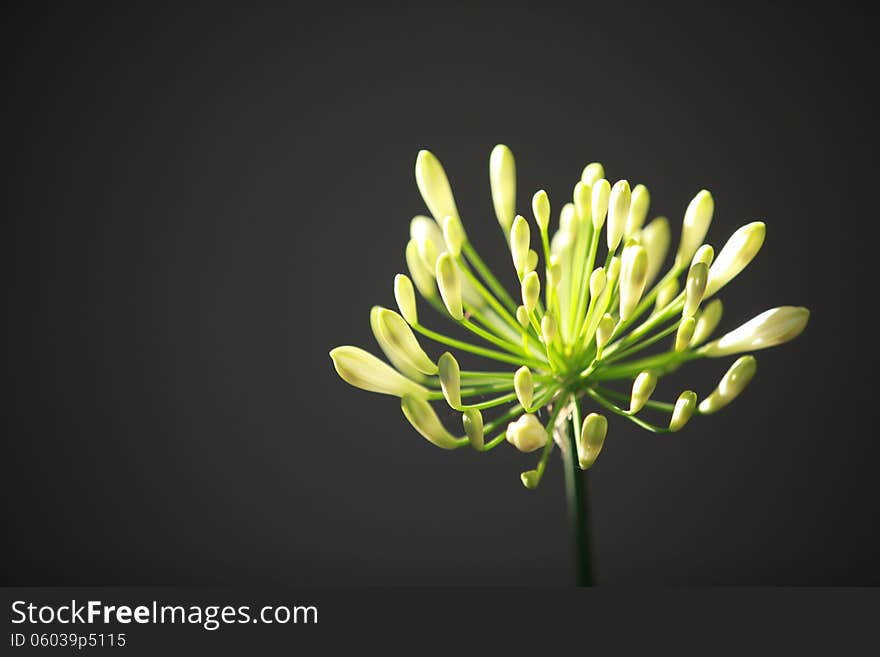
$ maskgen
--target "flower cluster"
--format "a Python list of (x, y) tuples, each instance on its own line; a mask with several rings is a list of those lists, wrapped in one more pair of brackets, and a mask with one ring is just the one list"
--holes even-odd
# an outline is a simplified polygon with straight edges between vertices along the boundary
[[(671, 242), (669, 220), (660, 216), (647, 223), (651, 195), (646, 187), (620, 180), (611, 185), (600, 163), (587, 164), (573, 190), (572, 200), (561, 206), (557, 230), (550, 234), (551, 204), (544, 190), (535, 193), (530, 204), (535, 226), (516, 212), (515, 162), (509, 147), (497, 145), (490, 155), (489, 172), (494, 212), (505, 236), (519, 288), (519, 299), (514, 299), (482, 260), (465, 232), (445, 171), (433, 153), (420, 151), (415, 166), (416, 182), (431, 216), (417, 216), (410, 222), (410, 239), (404, 251), (409, 275), (398, 274), (393, 281), (398, 311), (376, 306), (369, 318), (376, 341), (391, 365), (357, 346), (340, 346), (329, 352), (337, 372), (344, 381), (362, 389), (400, 397), (403, 414), (420, 434), (439, 448), (454, 449), (468, 445), (485, 452), (506, 441), (525, 453), (542, 450), (536, 468), (520, 475), (526, 488), (536, 487), (555, 443), (564, 451), (575, 450), (579, 467), (589, 469), (601, 451), (607, 431), (607, 417), (593, 411), (581, 418), (584, 401), (656, 433), (678, 432), (694, 414), (707, 415), (720, 410), (738, 396), (756, 373), (755, 357), (742, 354), (723, 375), (716, 389), (700, 401), (695, 391), (684, 390), (673, 403), (651, 399), (659, 378), (691, 360), (737, 355), (780, 344), (800, 335), (808, 322), (809, 310), (788, 305), (767, 310), (729, 333), (710, 341), (724, 310), (718, 293), (753, 260), (764, 242), (765, 224), (753, 221), (735, 231), (718, 253), (704, 241), (714, 213), (713, 195), (701, 189), (685, 209), (679, 244), (668, 272), (660, 276)], [(415, 291), (439, 313), (476, 337), (470, 342), (450, 337), (422, 324)], [(459, 436), (445, 428), (430, 402), (442, 400), (462, 416), (463, 435)], [(452, 351), (473, 353), (506, 366), (484, 371), (462, 370)], [(424, 351), (416, 334), (450, 348), (435, 360)], [(667, 415), (669, 420), (657, 425), (642, 418), (644, 408)], [(665, 340), (664, 351), (646, 350)], [(623, 382), (628, 392), (614, 391)]]

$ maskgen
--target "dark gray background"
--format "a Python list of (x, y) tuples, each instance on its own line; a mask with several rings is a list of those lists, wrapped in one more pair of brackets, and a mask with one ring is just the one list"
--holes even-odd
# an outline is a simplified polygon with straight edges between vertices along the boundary
[[(590, 476), (599, 582), (635, 584), (878, 584), (880, 543), (876, 529), (878, 443), (874, 421), (873, 285), (876, 278), (875, 54), (866, 16), (838, 3), (820, 15), (785, 7), (680, 7), (584, 2), (568, 7), (456, 4), (355, 9), (324, 2), (310, 10), (159, 7), (100, 13), (73, 7), (6, 16), (7, 213), (8, 419), (4, 442), (4, 584), (287, 583), (297, 585), (382, 584), (567, 584), (571, 579), (561, 469), (555, 458), (539, 491), (524, 491), (517, 475), (535, 461), (505, 446), (487, 455), (435, 450), (408, 427), (395, 400), (354, 390), (337, 379), (326, 351), (341, 343), (375, 348), (367, 320), (371, 304), (392, 305), (391, 278), (403, 268), (408, 219), (423, 209), (411, 172), (418, 148), (430, 147), (446, 165), (471, 238), (496, 269), (510, 271), (488, 196), (487, 157), (494, 143), (509, 143), (518, 158), (520, 209), (543, 186), (558, 209), (587, 161), (602, 160), (610, 177), (648, 184), (656, 210), (677, 225), (687, 201), (702, 186), (714, 191), (717, 212), (709, 237), (718, 246), (745, 221), (766, 219), (769, 235), (759, 259), (724, 292), (726, 329), (775, 304), (808, 305), (814, 313), (808, 330), (792, 345), (758, 354), (758, 377), (732, 409), (659, 439), (613, 419), (605, 450)], [(695, 363), (665, 390), (670, 397), (685, 384), (707, 394), (728, 360)]]

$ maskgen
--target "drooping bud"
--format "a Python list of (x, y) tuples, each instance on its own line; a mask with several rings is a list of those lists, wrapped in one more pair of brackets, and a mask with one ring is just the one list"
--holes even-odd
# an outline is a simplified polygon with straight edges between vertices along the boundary
[(540, 190), (534, 194), (532, 201), (532, 209), (537, 225), (542, 232), (547, 230), (549, 224), (551, 209), (548, 195), (545, 190)]
[(516, 187), (515, 159), (511, 151), (506, 145), (500, 144), (494, 147), (491, 153), (489, 162), (490, 184), (493, 203), (496, 216), (504, 232), (508, 234), (515, 215)]
[(521, 276), (525, 273), (526, 269), (530, 243), (530, 232), (528, 223), (522, 215), (517, 215), (514, 220), (511, 230), (510, 237), (510, 249), (516, 271)]
[(517, 421), (509, 423), (506, 432), (506, 440), (513, 445), (519, 450), (523, 452), (529, 453), (541, 448), (547, 443), (548, 437), (547, 432), (544, 427), (534, 414), (524, 414)]
[(532, 490), (536, 488), (540, 481), (540, 474), (538, 470), (534, 469), (522, 472), (520, 476), (521, 482), (526, 489)]
[(756, 360), (751, 354), (738, 358), (721, 379), (717, 388), (699, 404), (699, 411), (703, 414), (712, 414), (730, 403), (739, 395), (752, 379), (756, 371)]
[(581, 428), (580, 439), (577, 444), (578, 459), (580, 468), (587, 471), (595, 462), (603, 447), (607, 431), (607, 419), (602, 415), (595, 413), (590, 413), (585, 417)]
[(428, 401), (422, 398), (411, 395), (404, 395), (401, 400), (401, 408), (404, 415), (410, 423), (422, 436), (435, 445), (444, 449), (452, 449), (458, 446), (458, 440), (446, 430)]
[(684, 216), (681, 239), (676, 257), (676, 265), (683, 268), (692, 258), (697, 249), (701, 245), (710, 225), (714, 211), (714, 201), (711, 194), (705, 189), (697, 193), (688, 206)]
[(399, 356), (409, 362), (419, 371), (425, 374), (436, 374), (438, 370), (437, 366), (427, 355), (419, 344), (410, 327), (400, 314), (385, 308), (380, 308), (377, 315), (379, 328), (390, 347), (396, 350)]
[(626, 321), (632, 314), (641, 298), (646, 282), (648, 258), (645, 248), (638, 245), (631, 245), (624, 249), (621, 258), (621, 269), (619, 286), (620, 292), (620, 319)]
[(707, 340), (715, 329), (720, 321), (723, 313), (723, 306), (720, 299), (714, 299), (705, 306), (696, 318), (696, 327), (690, 345), (692, 348), (698, 346)]
[(541, 325), (542, 335), (544, 343), (548, 345), (552, 343), (556, 336), (558, 328), (557, 323), (553, 315), (549, 312), (544, 315), (541, 321)]
[(679, 291), (679, 284), (677, 279), (671, 278), (666, 281), (659, 289), (655, 301), (655, 311), (658, 311), (664, 308), (675, 299)]
[(445, 352), (438, 360), (438, 373), (443, 395), (447, 402), (453, 409), (460, 410), (462, 405), (461, 396), (461, 389), (460, 368), (458, 362), (449, 352)]
[(444, 217), (451, 216), (460, 224), (459, 215), (449, 182), (442, 164), (430, 151), (422, 150), (418, 153), (415, 169), (416, 181), (421, 195), (425, 203), (435, 220), (439, 225)]
[(613, 252), (621, 242), (629, 213), (631, 201), (631, 191), (628, 181), (621, 180), (615, 183), (611, 190), (608, 204), (607, 225), (606, 229), (607, 245), (609, 252)]
[(640, 231), (641, 242), (648, 254), (648, 270), (646, 278), (646, 284), (650, 284), (655, 279), (663, 265), (669, 248), (671, 236), (668, 220), (664, 217), (657, 217)]
[(677, 330), (673, 348), (674, 352), (680, 352), (688, 348), (695, 331), (696, 320), (692, 317), (688, 317), (681, 320)]
[(601, 357), (602, 351), (604, 347), (608, 342), (613, 334), (616, 323), (614, 318), (610, 313), (605, 313), (598, 323), (596, 330), (597, 358)]
[(456, 218), (449, 216), (445, 216), (442, 221), (442, 226), (444, 239), (447, 249), (452, 256), (457, 257), (460, 253), (465, 240), (465, 236), (461, 228), (461, 222)]
[(529, 313), (524, 306), (521, 305), (517, 307), (516, 314), (516, 318), (518, 322), (522, 328), (526, 328), (530, 325), (529, 317)]
[(523, 305), (528, 313), (531, 313), (536, 307), (540, 294), (540, 281), (536, 272), (532, 271), (525, 275), (522, 281), (521, 288), (521, 293)]
[(583, 170), (581, 178), (581, 181), (588, 185), (592, 186), (600, 179), (604, 177), (604, 168), (602, 164), (597, 162), (594, 162), (587, 165)]
[(709, 270), (709, 278), (705, 294), (707, 298), (713, 295), (743, 270), (757, 254), (763, 244), (766, 234), (766, 225), (762, 222), (753, 222), (738, 229), (731, 237), (719, 253)]
[(582, 222), (590, 221), (591, 217), (591, 205), (592, 191), (591, 186), (581, 181), (574, 186), (573, 199), (578, 218)]
[(533, 401), (534, 385), (532, 374), (528, 367), (524, 366), (518, 369), (514, 376), (514, 389), (518, 400), (523, 409), (529, 410)]
[(444, 253), (438, 258), (436, 266), (436, 272), (437, 282), (441, 297), (448, 312), (456, 320), (463, 320), (463, 311), (461, 289), (461, 283), (457, 268), (452, 258), (448, 253)]
[(639, 183), (632, 191), (628, 216), (625, 225), (624, 234), (624, 238), (627, 239), (637, 234), (642, 227), (647, 217), (650, 203), (650, 194), (646, 186)]
[(678, 431), (685, 426), (692, 416), (696, 408), (697, 396), (695, 392), (691, 391), (683, 391), (675, 403), (669, 425), (669, 429), (674, 432)]
[(436, 297), (437, 291), (435, 284), (433, 270), (428, 269), (419, 255), (417, 243), (412, 239), (408, 241), (405, 251), (405, 256), (407, 267), (414, 282), (421, 295), (425, 298), (430, 300)]
[(346, 382), (355, 387), (368, 391), (400, 397), (410, 395), (425, 397), (428, 391), (422, 386), (406, 378), (396, 370), (375, 356), (358, 347), (350, 346), (341, 346), (333, 349), (329, 353), (337, 373)]
[(477, 409), (469, 408), (463, 412), (462, 421), (464, 430), (473, 448), (477, 450), (482, 450), (484, 446), (483, 419), (481, 412)]
[(526, 262), (525, 273), (536, 270), (539, 258), (538, 254), (534, 249), (529, 249), (527, 256)]
[(794, 339), (805, 329), (811, 312), (805, 307), (782, 306), (765, 311), (734, 330), (701, 348), (699, 353), (711, 357), (718, 357), (748, 351), (754, 351), (778, 345)]
[(596, 298), (604, 291), (607, 281), (606, 273), (603, 267), (598, 267), (591, 274), (589, 282), (589, 287), (591, 298)]
[(691, 266), (686, 280), (685, 291), (685, 300), (682, 313), (683, 318), (692, 317), (696, 312), (702, 300), (705, 291), (708, 278), (708, 267), (705, 263), (699, 262)]
[(710, 267), (714, 258), (714, 250), (712, 246), (708, 244), (702, 244), (697, 250), (692, 260), (691, 265), (692, 266), (698, 263), (703, 263), (708, 267)]
[(406, 275), (400, 274), (396, 274), (394, 281), (394, 293), (395, 299), (401, 314), (410, 325), (418, 324), (416, 300), (412, 281)]
[(595, 231), (599, 231), (604, 224), (607, 216), (611, 187), (608, 181), (603, 178), (593, 183), (591, 190), (591, 219)]
[(640, 411), (650, 398), (656, 387), (658, 380), (656, 375), (649, 371), (643, 371), (635, 378), (632, 389), (629, 412), (634, 414)]

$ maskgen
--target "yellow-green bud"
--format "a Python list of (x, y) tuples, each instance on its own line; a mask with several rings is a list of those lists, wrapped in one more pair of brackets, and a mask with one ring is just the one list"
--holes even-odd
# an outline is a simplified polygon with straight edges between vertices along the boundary
[(696, 320), (692, 317), (688, 317), (681, 320), (677, 330), (673, 348), (674, 352), (680, 352), (688, 348), (695, 331)]
[(656, 387), (658, 380), (656, 375), (649, 371), (643, 371), (635, 378), (632, 389), (629, 412), (634, 414), (640, 411), (650, 398)]
[(591, 217), (591, 205), (592, 191), (591, 186), (581, 181), (574, 186), (573, 199), (579, 221), (584, 222), (590, 221)]
[(435, 298), (437, 293), (433, 271), (427, 268), (418, 252), (418, 246), (414, 239), (408, 241), (405, 251), (405, 257), (408, 269), (415, 285), (424, 298), (429, 299)]
[(549, 224), (551, 211), (549, 199), (545, 190), (540, 190), (533, 195), (532, 202), (532, 210), (537, 224), (542, 232), (547, 230)]
[(437, 366), (427, 355), (419, 344), (410, 327), (400, 314), (388, 309), (380, 308), (377, 315), (379, 327), (389, 346), (396, 350), (399, 356), (407, 361), (420, 372), (427, 374), (436, 374), (438, 370)]
[(422, 436), (435, 445), (444, 449), (452, 449), (458, 446), (458, 440), (445, 429), (432, 407), (425, 399), (411, 395), (404, 395), (401, 400), (401, 408), (404, 415), (410, 423)]
[(562, 273), (562, 266), (558, 256), (551, 256), (546, 271), (547, 286), (551, 289), (557, 287), (561, 279)]
[(414, 381), (421, 382), (424, 380), (424, 374), (414, 367), (409, 359), (401, 353), (399, 349), (386, 338), (384, 330), (379, 319), (382, 310), (382, 306), (373, 306), (370, 310), (369, 320), (371, 329), (378, 344), (393, 367), (406, 377)]
[(597, 357), (601, 357), (602, 350), (612, 336), (616, 323), (614, 318), (611, 314), (605, 313), (598, 323), (596, 331)]
[(595, 232), (600, 230), (604, 224), (607, 215), (611, 188), (610, 183), (603, 178), (594, 182), (591, 188), (591, 218)]
[(648, 254), (648, 272), (646, 278), (646, 284), (650, 284), (656, 277), (663, 265), (669, 248), (671, 238), (668, 220), (664, 217), (657, 217), (640, 231), (641, 242)]
[(607, 281), (606, 273), (603, 267), (598, 267), (591, 274), (589, 282), (589, 287), (591, 298), (596, 298), (604, 291)]
[(510, 249), (516, 271), (519, 275), (524, 275), (526, 268), (530, 243), (530, 230), (527, 221), (521, 215), (517, 215), (514, 219), (510, 235)]
[(522, 281), (521, 290), (522, 301), (528, 313), (531, 313), (536, 307), (540, 294), (540, 281), (536, 272), (532, 271), (525, 275)]
[(748, 351), (754, 351), (778, 345), (794, 339), (805, 329), (811, 312), (805, 307), (782, 306), (765, 311), (734, 330), (701, 348), (700, 353), (705, 356), (718, 357)]
[(551, 313), (546, 313), (541, 321), (541, 329), (544, 343), (548, 345), (552, 343), (557, 334), (557, 323), (554, 317)]
[(536, 270), (539, 258), (538, 254), (534, 249), (529, 249), (527, 256), (526, 263), (525, 272), (535, 271)]
[(714, 258), (714, 250), (712, 246), (708, 244), (702, 244), (697, 250), (692, 260), (691, 265), (692, 266), (698, 263), (703, 263), (708, 267), (710, 267)]
[(417, 309), (415, 295), (412, 282), (409, 277), (403, 274), (396, 274), (394, 281), (394, 293), (395, 299), (401, 314), (410, 325), (418, 324)]
[(341, 346), (333, 349), (329, 353), (337, 373), (346, 382), (355, 387), (368, 391), (401, 397), (407, 394), (422, 397), (427, 396), (427, 390), (422, 386), (406, 378), (396, 370), (375, 356), (358, 347), (350, 346)]
[(528, 411), (531, 407), (534, 391), (534, 384), (532, 374), (528, 367), (524, 366), (518, 369), (514, 376), (514, 389), (518, 400), (523, 409)]
[(442, 392), (447, 402), (453, 409), (460, 410), (462, 405), (461, 394), (461, 389), (460, 368), (458, 362), (449, 352), (445, 352), (438, 360), (438, 371)]
[(664, 308), (675, 299), (679, 291), (679, 284), (677, 280), (673, 278), (668, 280), (659, 288), (655, 302), (655, 310), (660, 310)]
[(453, 257), (457, 257), (460, 253), (465, 240), (465, 236), (462, 230), (460, 221), (456, 218), (449, 216), (445, 216), (442, 221), (442, 225), (444, 240), (447, 248)]
[(415, 169), (416, 181), (421, 195), (425, 203), (438, 225), (444, 217), (451, 216), (458, 220), (459, 215), (449, 181), (441, 162), (428, 150), (423, 150), (418, 153)]
[(622, 240), (629, 212), (631, 200), (631, 190), (627, 180), (619, 180), (613, 187), (610, 192), (608, 207), (606, 233), (608, 250), (612, 252), (616, 249)]
[(495, 145), (491, 153), (489, 164), (491, 193), (496, 216), (505, 234), (509, 232), (515, 213), (516, 185), (515, 161), (511, 150), (503, 144)]
[(638, 245), (632, 245), (626, 247), (623, 251), (621, 259), (621, 269), (619, 286), (620, 292), (620, 318), (625, 321), (630, 318), (641, 298), (646, 283), (648, 259), (645, 248)]
[(685, 426), (692, 416), (696, 408), (697, 396), (695, 392), (691, 391), (683, 391), (677, 400), (674, 407), (669, 425), (669, 429), (674, 432), (678, 431)]
[(757, 254), (763, 244), (766, 234), (766, 225), (762, 222), (753, 222), (738, 229), (731, 237), (719, 253), (709, 270), (709, 278), (705, 294), (707, 298), (713, 295), (743, 270)]
[(463, 320), (463, 311), (461, 289), (461, 282), (455, 262), (448, 253), (444, 253), (437, 259), (436, 270), (437, 282), (441, 297), (448, 312), (456, 320)]
[(701, 245), (710, 225), (714, 211), (714, 201), (711, 194), (706, 190), (701, 190), (689, 203), (684, 216), (681, 239), (676, 257), (676, 264), (680, 267), (685, 266), (692, 258), (697, 249)]
[(587, 165), (583, 170), (581, 178), (581, 181), (591, 186), (595, 184), (595, 182), (604, 177), (604, 168), (602, 164), (597, 162), (594, 162)]
[(706, 305), (696, 317), (696, 327), (690, 345), (692, 347), (698, 346), (707, 340), (720, 322), (723, 312), (723, 306), (720, 299), (714, 299)]
[(580, 468), (587, 471), (595, 462), (603, 447), (607, 431), (607, 419), (602, 415), (595, 413), (590, 413), (585, 418), (582, 424), (580, 438), (577, 444), (578, 459)]
[(436, 261), (440, 254), (445, 248), (445, 240), (441, 229), (437, 222), (425, 216), (420, 215), (413, 218), (410, 223), (410, 238), (416, 242), (419, 254), (426, 267), (433, 272), (436, 266)]
[(541, 448), (547, 443), (548, 437), (547, 432), (544, 427), (534, 414), (524, 414), (517, 421), (509, 423), (506, 432), (506, 440), (513, 445), (519, 450), (523, 452), (529, 453)]
[(722, 378), (717, 388), (699, 404), (699, 411), (703, 414), (712, 414), (730, 403), (739, 395), (752, 379), (756, 371), (756, 359), (750, 354), (739, 358), (729, 369)]
[(632, 190), (629, 210), (624, 231), (624, 238), (627, 239), (637, 234), (642, 227), (647, 217), (650, 203), (650, 194), (647, 188), (641, 184), (637, 184)]
[(463, 427), (466, 434), (473, 448), (477, 450), (482, 450), (484, 446), (483, 418), (481, 412), (477, 409), (470, 408), (465, 410), (462, 417)]
[(529, 326), (530, 322), (529, 317), (529, 313), (524, 306), (521, 305), (517, 307), (516, 314), (516, 318), (521, 327), (526, 328)]
[(686, 280), (685, 291), (685, 300), (682, 313), (683, 318), (692, 317), (696, 312), (702, 300), (705, 291), (708, 278), (708, 267), (704, 262), (699, 262), (691, 266)]
[(534, 469), (532, 470), (522, 472), (520, 476), (523, 486), (530, 490), (536, 489), (540, 481), (540, 474), (538, 470)]

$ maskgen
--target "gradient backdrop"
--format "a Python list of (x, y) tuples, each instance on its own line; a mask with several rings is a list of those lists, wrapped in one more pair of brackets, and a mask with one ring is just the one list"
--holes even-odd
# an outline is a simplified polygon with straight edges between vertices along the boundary
[[(880, 584), (875, 376), (873, 284), (877, 271), (875, 47), (866, 16), (837, 3), (820, 16), (795, 7), (578, 3), (566, 8), (444, 3), (353, 9), (325, 1), (310, 10), (163, 6), (98, 13), (75, 6), (6, 15), (5, 28), (7, 163), (7, 424), (4, 441), (4, 584), (567, 584), (571, 578), (561, 466), (555, 457), (539, 490), (527, 492), (518, 477), (535, 459), (504, 446), (488, 455), (436, 450), (409, 428), (394, 399), (352, 389), (337, 378), (326, 352), (341, 343), (377, 350), (367, 322), (371, 304), (393, 305), (392, 278), (402, 270), (410, 216), (424, 211), (412, 174), (417, 150), (431, 148), (447, 167), (470, 237), (496, 270), (511, 271), (490, 202), (486, 162), (492, 145), (504, 141), (517, 154), (520, 208), (543, 186), (558, 210), (587, 161), (602, 160), (610, 177), (648, 184), (654, 212), (670, 216), (675, 236), (687, 201), (703, 186), (713, 190), (717, 211), (709, 237), (718, 246), (747, 220), (766, 219), (769, 233), (760, 257), (724, 292), (726, 329), (773, 305), (809, 305), (812, 324), (794, 344), (758, 354), (759, 375), (735, 406), (674, 436), (655, 437), (613, 418), (605, 450), (590, 475), (598, 580), (618, 584)], [(698, 361), (662, 389), (669, 397), (686, 385), (706, 395), (730, 361)]]

